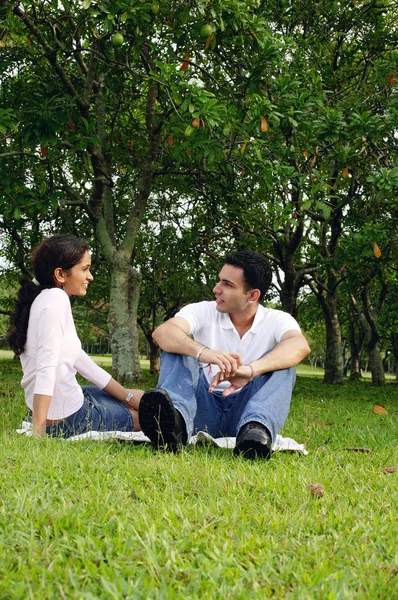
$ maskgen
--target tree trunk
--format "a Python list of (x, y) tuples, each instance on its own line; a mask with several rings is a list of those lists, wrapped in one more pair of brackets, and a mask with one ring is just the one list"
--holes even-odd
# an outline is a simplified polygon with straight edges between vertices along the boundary
[(297, 278), (294, 269), (286, 269), (284, 272), (285, 277), (284, 282), (280, 283), (280, 297), (282, 308), (282, 310), (287, 312), (295, 318), (297, 317)]
[(326, 310), (324, 309), (326, 328), (326, 347), (325, 372), (323, 382), (331, 384), (342, 384), (344, 376), (344, 369), (342, 347), (342, 343), (341, 330), (335, 301), (331, 302), (325, 302)]
[(159, 374), (160, 372), (160, 350), (159, 346), (152, 341), (149, 344), (150, 352), (149, 350), (150, 370), (150, 374)]
[(350, 361), (350, 375), (349, 379), (353, 381), (361, 379), (362, 375), (361, 373), (360, 362), (360, 357), (358, 354), (354, 356), (351, 356)]
[(385, 384), (385, 375), (382, 360), (381, 354), (379, 349), (376, 343), (370, 343), (367, 347), (371, 372), (372, 376), (372, 384), (381, 386)]
[(133, 269), (122, 253), (116, 252), (111, 265), (111, 281), (110, 300), (108, 321), (110, 338), (112, 350), (112, 375), (121, 383), (141, 378), (141, 369), (139, 360), (138, 343), (137, 312), (141, 279), (140, 274)]
[(377, 345), (379, 339), (380, 338), (372, 334), (371, 326), (363, 313), (360, 313), (358, 322), (362, 331), (368, 355), (369, 366), (372, 376), (372, 382), (376, 385), (385, 385), (385, 375), (381, 355)]
[(381, 386), (385, 384), (385, 374), (380, 351), (378, 347), (378, 343), (381, 337), (379, 331), (376, 320), (377, 318), (376, 314), (369, 297), (368, 289), (365, 287), (361, 294), (364, 313), (369, 331), (369, 336), (366, 344), (372, 376), (372, 384)]
[(359, 341), (357, 341), (356, 330), (354, 322), (354, 319), (358, 320), (357, 308), (355, 298), (352, 297), (351, 300), (353, 311), (350, 311), (349, 319), (349, 332), (350, 350), (351, 354), (350, 359), (350, 380), (358, 380), (362, 377), (360, 363), (361, 355), (363, 347), (363, 337), (361, 334)]
[[(277, 270), (276, 274), (280, 288), (280, 297), (283, 310), (289, 313), (295, 318), (297, 318), (298, 307), (297, 306), (297, 298), (302, 282), (302, 270), (297, 268), (295, 264), (295, 257), (298, 252), (304, 236), (304, 220), (300, 220), (294, 225), (289, 223), (284, 228), (284, 232), (283, 236), (273, 240), (274, 254), (277, 257), (280, 269), (284, 272), (284, 282), (280, 278)], [(300, 203), (301, 192), (297, 191), (293, 196), (293, 204), (298, 207)]]
[(326, 333), (326, 347), (324, 383), (333, 384), (342, 384), (344, 379), (344, 367), (342, 343), (341, 329), (337, 309), (337, 289), (335, 281), (332, 277), (329, 282), (331, 289), (321, 288), (316, 289), (314, 286), (311, 286), (318, 298), (325, 317)]
[(396, 379), (398, 382), (398, 333), (393, 333), (391, 334), (392, 348), (393, 355), (396, 363), (395, 369), (396, 375)]

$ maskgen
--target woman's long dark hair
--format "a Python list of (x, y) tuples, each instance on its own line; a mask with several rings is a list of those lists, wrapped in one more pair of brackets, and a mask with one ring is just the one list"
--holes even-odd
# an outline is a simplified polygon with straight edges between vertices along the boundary
[(31, 260), (35, 275), (36, 282), (30, 281), (26, 278), (22, 278), (20, 282), (21, 286), (18, 294), (7, 335), (8, 342), (15, 355), (19, 356), (23, 353), (26, 342), (30, 310), (33, 302), (43, 289), (57, 287), (54, 276), (55, 269), (60, 268), (66, 272), (79, 263), (88, 248), (87, 243), (82, 239), (62, 234), (56, 234), (46, 238), (32, 250)]

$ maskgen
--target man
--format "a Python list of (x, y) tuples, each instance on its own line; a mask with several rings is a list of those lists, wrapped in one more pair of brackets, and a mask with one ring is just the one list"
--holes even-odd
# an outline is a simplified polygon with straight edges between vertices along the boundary
[(272, 278), (271, 267), (263, 255), (250, 251), (239, 251), (226, 257), (225, 263), (219, 274), (219, 281), (214, 288), (215, 301), (194, 303), (186, 306), (154, 331), (153, 337), (162, 349), (159, 388), (145, 392), (139, 405), (139, 420), (143, 431), (150, 439), (154, 447), (175, 450), (186, 443), (190, 435), (204, 429), (214, 437), (227, 436), (236, 437), (235, 454), (242, 454), (247, 458), (270, 458), (273, 440), (287, 419), (295, 377), (295, 366), (311, 351), (294, 318), (287, 313), (262, 306), (263, 299), (270, 286)]

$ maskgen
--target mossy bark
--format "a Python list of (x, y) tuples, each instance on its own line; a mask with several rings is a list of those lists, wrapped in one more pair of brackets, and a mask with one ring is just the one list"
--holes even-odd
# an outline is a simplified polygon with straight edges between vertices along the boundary
[(138, 342), (137, 312), (140, 290), (141, 276), (129, 263), (122, 253), (115, 253), (111, 266), (111, 282), (108, 324), (113, 357), (112, 368), (112, 374), (120, 383), (141, 378), (141, 371), (139, 359)]
[(326, 329), (326, 351), (324, 383), (335, 384), (339, 384), (343, 383), (344, 371), (344, 367), (342, 347), (342, 340), (340, 324), (337, 311), (337, 300), (334, 296), (326, 300), (323, 307), (325, 317)]

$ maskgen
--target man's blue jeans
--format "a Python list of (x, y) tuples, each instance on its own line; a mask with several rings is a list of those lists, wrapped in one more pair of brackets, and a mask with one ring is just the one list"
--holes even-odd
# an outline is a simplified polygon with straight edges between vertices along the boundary
[(288, 415), (296, 374), (294, 367), (259, 375), (240, 390), (224, 398), (219, 392), (208, 393), (209, 384), (204, 372), (197, 360), (191, 357), (163, 352), (161, 356), (161, 368), (158, 386), (167, 390), (175, 407), (182, 415), (186, 423), (188, 436), (201, 430), (206, 431), (214, 437), (230, 436), (235, 437), (242, 426), (251, 421), (259, 422), (266, 426), (273, 440), (284, 424)]

